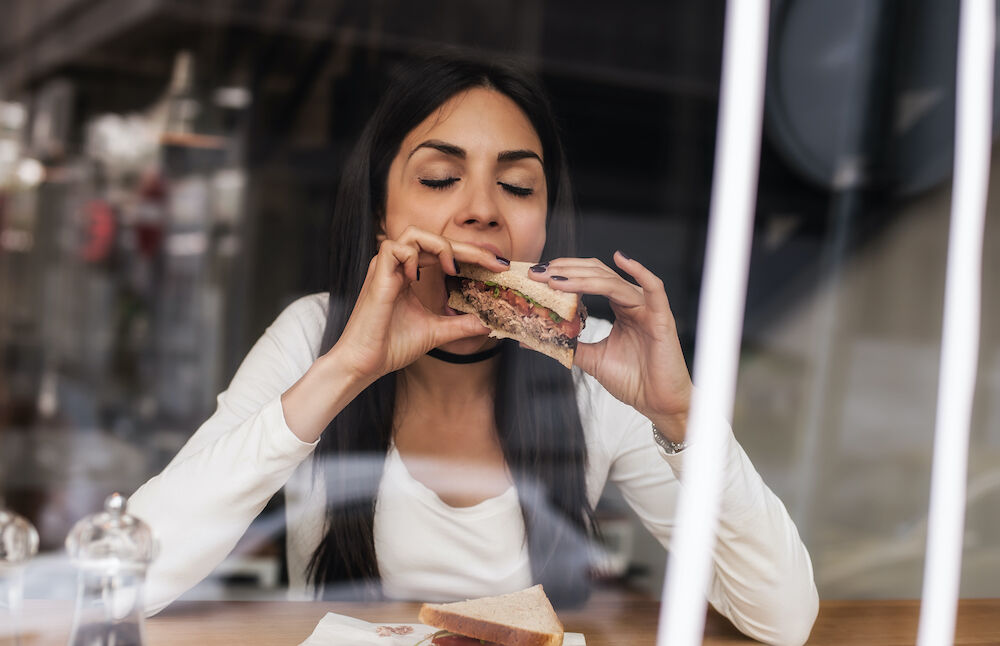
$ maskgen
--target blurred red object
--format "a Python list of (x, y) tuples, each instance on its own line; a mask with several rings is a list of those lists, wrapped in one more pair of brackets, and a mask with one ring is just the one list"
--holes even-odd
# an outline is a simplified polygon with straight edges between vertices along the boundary
[(110, 254), (113, 244), (116, 226), (114, 213), (110, 205), (105, 200), (95, 199), (87, 202), (83, 209), (83, 226), (84, 232), (81, 250), (81, 258), (87, 262), (96, 263), (104, 261)]

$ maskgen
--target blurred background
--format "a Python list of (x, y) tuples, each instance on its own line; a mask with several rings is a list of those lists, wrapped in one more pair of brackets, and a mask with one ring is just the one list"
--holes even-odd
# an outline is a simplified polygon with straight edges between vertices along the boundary
[[(474, 57), (511, 57), (541, 75), (563, 125), (580, 210), (581, 254), (607, 261), (616, 248), (648, 264), (664, 279), (691, 366), (712, 173), (725, 2), (543, 0), (2, 0), (0, 27), (0, 483), (4, 505), (28, 517), (40, 529), (42, 553), (28, 578), (29, 596), (57, 594), (61, 550), (70, 526), (115, 490), (130, 492), (161, 469), (206, 417), (250, 346), (286, 304), (325, 287), (329, 215), (343, 162), (395, 66), (419, 53), (443, 47)], [(925, 541), (950, 200), (958, 4), (933, 0), (778, 0), (773, 3), (760, 179), (734, 430), (765, 480), (786, 503), (812, 555), (823, 598), (919, 598)], [(1000, 220), (994, 190), (987, 217), (979, 375), (974, 411), (961, 595), (1000, 597)], [(193, 596), (278, 596), (282, 585), (282, 537), (267, 520), (254, 525), (237, 551)], [(604, 574), (659, 592), (665, 556), (611, 490), (599, 509), (609, 545)], [(592, 315), (611, 317), (606, 303), (591, 301)], [(993, 165), (991, 187), (1000, 187), (1000, 169)], [(265, 515), (281, 511), (279, 495)]]

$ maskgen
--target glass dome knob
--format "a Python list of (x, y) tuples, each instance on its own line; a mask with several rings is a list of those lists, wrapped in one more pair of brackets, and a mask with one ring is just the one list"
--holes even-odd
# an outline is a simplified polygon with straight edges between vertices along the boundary
[(38, 533), (31, 523), (23, 517), (11, 511), (0, 509), (0, 564), (17, 564), (25, 562), (31, 558), (37, 553), (39, 541)]

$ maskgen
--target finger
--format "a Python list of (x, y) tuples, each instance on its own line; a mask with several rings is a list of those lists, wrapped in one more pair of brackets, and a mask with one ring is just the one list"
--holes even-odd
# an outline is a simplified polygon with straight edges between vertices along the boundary
[(599, 269), (613, 274), (617, 273), (601, 260), (593, 257), (587, 258), (566, 257), (551, 260), (547, 263), (550, 269), (567, 269), (571, 268), (584, 269), (588, 268), (593, 269)]
[(490, 329), (483, 324), (476, 314), (465, 314), (457, 316), (437, 316), (437, 321), (435, 326), (434, 343), (435, 347), (460, 339), (476, 336), (482, 336), (489, 333)]
[(434, 255), (446, 273), (454, 275), (459, 271), (455, 261), (470, 262), (481, 265), (492, 271), (499, 272), (505, 271), (509, 265), (494, 254), (477, 246), (450, 240), (439, 235), (431, 233), (411, 225), (405, 229), (397, 240), (402, 243), (416, 246), (420, 250)]
[(616, 265), (637, 281), (644, 294), (646, 302), (654, 313), (669, 314), (670, 310), (669, 303), (665, 290), (664, 284), (660, 278), (636, 260), (630, 258), (620, 251), (616, 251), (614, 258)]
[(549, 262), (542, 262), (531, 266), (528, 271), (528, 275), (530, 279), (541, 282), (546, 282), (548, 279)]
[(603, 275), (611, 277), (620, 276), (617, 272), (596, 258), (585, 259), (581, 258), (561, 258), (531, 266), (529, 273), (529, 277), (537, 281), (546, 281), (549, 275), (568, 275), (567, 272), (583, 272), (589, 275)]
[(455, 264), (455, 257), (450, 243), (444, 238), (411, 225), (406, 228), (397, 240), (399, 243), (407, 245), (415, 249), (418, 253), (418, 260), (422, 266), (428, 266), (432, 264), (440, 264), (445, 273), (454, 275), (457, 271)]
[(403, 274), (412, 281), (418, 280), (418, 251), (412, 246), (391, 240), (386, 240), (379, 246), (379, 261), (376, 268), (377, 275), (387, 278), (401, 268)]
[(560, 281), (566, 278), (591, 278), (616, 279), (636, 287), (634, 284), (628, 282), (617, 273), (613, 271), (600, 269), (595, 267), (557, 267), (549, 270), (542, 276), (536, 279), (542, 281)]
[(578, 342), (577, 347), (574, 353), (574, 359), (573, 363), (586, 373), (593, 375), (597, 368), (605, 351), (607, 343), (607, 338), (595, 343), (586, 343)]
[(617, 276), (613, 278), (603, 277), (577, 277), (571, 278), (557, 275), (551, 277), (548, 286), (555, 290), (583, 294), (603, 296), (609, 299), (612, 303), (625, 307), (636, 307), (644, 304), (644, 298), (642, 290), (638, 287), (629, 283)]
[(468, 262), (478, 264), (491, 271), (498, 273), (502, 273), (508, 269), (510, 261), (488, 250), (472, 244), (455, 241), (451, 241), (452, 247), (455, 253), (455, 257), (461, 262)]

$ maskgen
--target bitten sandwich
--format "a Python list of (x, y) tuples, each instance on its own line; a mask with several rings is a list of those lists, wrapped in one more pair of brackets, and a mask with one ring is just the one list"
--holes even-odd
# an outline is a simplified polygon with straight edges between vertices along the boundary
[(424, 604), (419, 613), (419, 621), (441, 630), (427, 637), (434, 646), (558, 646), (563, 644), (564, 630), (540, 584), (518, 592), (452, 603), (438, 604)]
[(492, 331), (489, 336), (496, 338), (511, 338), (530, 348), (555, 359), (568, 368), (572, 367), (578, 337), (585, 324), (586, 312), (578, 294), (551, 289), (547, 284), (529, 278), (529, 269), (533, 263), (513, 261), (505, 272), (495, 273), (476, 265), (461, 264), (458, 277), (447, 277), (449, 295), (448, 306), (457, 311), (476, 314)]

